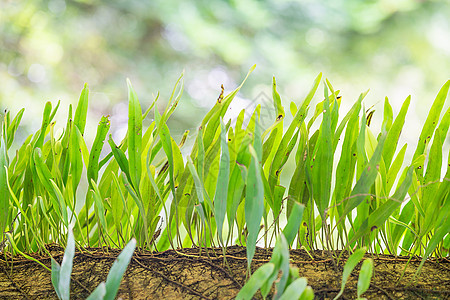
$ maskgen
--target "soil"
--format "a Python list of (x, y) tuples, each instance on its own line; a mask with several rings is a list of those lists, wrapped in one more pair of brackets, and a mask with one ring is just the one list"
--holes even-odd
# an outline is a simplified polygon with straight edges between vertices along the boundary
[[(233, 299), (245, 282), (247, 261), (245, 247), (234, 246), (227, 249), (225, 265), (221, 249), (217, 248), (202, 249), (194, 248), (167, 251), (156, 253), (136, 250), (131, 262), (123, 278), (118, 295), (119, 299)], [(413, 258), (366, 254), (374, 259), (374, 274), (369, 290), (363, 295), (368, 299), (450, 299), (450, 258), (431, 259), (426, 262), (419, 277), (412, 283), (413, 276), (420, 262), (420, 258)], [(12, 257), (6, 253), (0, 258), (0, 299), (58, 299), (51, 283), (51, 274), (38, 263), (18, 257)], [(347, 255), (335, 266), (328, 253), (316, 251), (309, 256), (305, 251), (291, 250), (291, 264), (298, 266), (301, 277), (306, 277), (315, 294), (316, 299), (333, 299), (340, 290), (342, 271)], [(71, 285), (71, 299), (85, 299), (101, 281), (104, 281), (113, 262), (121, 251), (116, 249), (90, 248), (75, 253)], [(358, 265), (346, 285), (344, 294), (341, 299), (357, 299), (356, 288), (360, 265)], [(257, 248), (255, 258), (252, 263), (252, 271), (270, 260), (272, 249)], [(49, 245), (48, 249), (58, 262), (62, 260), (64, 249), (56, 245)], [(50, 258), (34, 254), (30, 254), (50, 268), (51, 264)], [(258, 291), (254, 299), (262, 299)]]

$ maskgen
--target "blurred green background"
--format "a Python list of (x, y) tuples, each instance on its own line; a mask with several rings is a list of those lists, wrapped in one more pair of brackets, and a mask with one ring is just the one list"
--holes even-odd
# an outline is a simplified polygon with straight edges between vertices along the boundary
[[(63, 0), (37, 1), (0, 0), (0, 109), (11, 109), (14, 115), (20, 107), (26, 107), (22, 128), (27, 134), (38, 129), (44, 103), (50, 99), (55, 105), (59, 98), (62, 102), (58, 120), (66, 118), (68, 103), (75, 103), (85, 82), (89, 84), (91, 93), (88, 125), (94, 129), (102, 114), (110, 114), (115, 137), (123, 136), (127, 118), (127, 98), (126, 77), (130, 78), (139, 96), (143, 109), (147, 108), (157, 93), (161, 91), (160, 107), (164, 106), (179, 75), (184, 71), (185, 91), (179, 106), (169, 125), (175, 136), (180, 136), (185, 129), (195, 129), (206, 112), (215, 103), (223, 83), (227, 92), (235, 88), (253, 64), (258, 65), (242, 90), (235, 108), (244, 108), (262, 92), (271, 95), (271, 76), (276, 76), (280, 93), (287, 109), (290, 100), (300, 103), (318, 72), (322, 72), (343, 95), (343, 107), (350, 107), (361, 92), (371, 88), (366, 103), (366, 108), (376, 103), (374, 122), (381, 122), (384, 97), (388, 96), (396, 114), (407, 95), (413, 96), (403, 139), (415, 145), (432, 100), (450, 75), (450, 1), (389, 0), (375, 1), (345, 0), (321, 1), (260, 1), (250, 0), (228, 1), (213, 0), (192, 2), (168, 0), (162, 1), (117, 0), (107, 1), (93, 0), (67, 1)], [(58, 123), (62, 127), (66, 124), (62, 121)]]

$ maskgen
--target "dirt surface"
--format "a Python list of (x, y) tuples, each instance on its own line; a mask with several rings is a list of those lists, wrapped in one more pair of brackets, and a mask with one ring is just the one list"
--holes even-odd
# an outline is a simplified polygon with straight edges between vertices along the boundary
[[(245, 248), (234, 246), (228, 248), (225, 265), (221, 249), (206, 249), (192, 248), (154, 253), (143, 251), (136, 251), (122, 281), (117, 298), (128, 299), (233, 299), (244, 283), (247, 262)], [(450, 258), (433, 259), (426, 262), (420, 276), (415, 283), (410, 282), (420, 262), (420, 258), (412, 258), (408, 265), (408, 258), (383, 255), (369, 255), (365, 255), (374, 259), (374, 274), (369, 290), (363, 295), (368, 299), (450, 299)], [(37, 263), (17, 256), (12, 258), (7, 253), (0, 258), (0, 299), (58, 299), (51, 283), (50, 272)], [(319, 251), (311, 252), (312, 258), (305, 251), (291, 250), (291, 264), (298, 266), (301, 277), (307, 277), (309, 285), (313, 288), (317, 299), (334, 299), (340, 288), (342, 272), (345, 258), (335, 266), (329, 254)], [(75, 254), (71, 286), (71, 299), (85, 299), (101, 281), (104, 281), (113, 262), (121, 250), (91, 248)], [(356, 299), (357, 276), (360, 265), (358, 265), (347, 283), (342, 299)], [(272, 250), (258, 248), (252, 263), (252, 271), (269, 261)], [(57, 261), (61, 262), (64, 249), (56, 245), (49, 245), (48, 248)], [(51, 264), (50, 258), (32, 254), (37, 259), (50, 268)], [(262, 298), (257, 294), (256, 299)]]

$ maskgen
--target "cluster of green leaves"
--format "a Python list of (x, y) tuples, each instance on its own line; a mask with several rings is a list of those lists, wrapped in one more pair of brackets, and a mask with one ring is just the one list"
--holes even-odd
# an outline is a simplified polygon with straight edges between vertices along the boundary
[[(294, 203), (293, 210), (283, 231), (278, 237), (272, 255), (271, 260), (256, 270), (238, 294), (236, 298), (241, 300), (252, 299), (255, 293), (260, 290), (262, 297), (266, 299), (274, 282), (277, 278), (273, 299), (296, 299), (303, 300), (314, 299), (314, 293), (311, 287), (307, 285), (307, 279), (304, 277), (300, 278), (298, 268), (290, 265), (290, 259), (289, 246), (293, 241), (297, 233), (302, 219), (304, 208), (303, 204)], [(343, 294), (346, 283), (352, 271), (361, 260), (368, 249), (364, 247), (351, 254), (344, 266), (341, 289), (334, 299), (338, 299)], [(361, 267), (357, 287), (357, 291), (358, 299), (362, 300), (361, 295), (369, 288), (373, 269), (373, 263), (372, 259), (365, 259)]]
[[(303, 204), (295, 203), (293, 207), (293, 211), (283, 232), (278, 237), (273, 252), (271, 260), (257, 269), (237, 295), (236, 299), (242, 300), (251, 299), (256, 292), (260, 290), (264, 300), (269, 293), (275, 280), (279, 278), (276, 284), (275, 291), (273, 299), (296, 299), (303, 300), (314, 299), (314, 293), (311, 287), (307, 285), (307, 279), (303, 277), (299, 278), (299, 271), (297, 267), (290, 266), (289, 261), (290, 254), (288, 245), (292, 243), (298, 231), (301, 221), (304, 209)], [(281, 278), (278, 277), (281, 270)]]
[[(272, 238), (281, 235), (280, 216), (296, 217), (295, 203), (305, 205), (301, 226), (288, 241), (290, 247), (341, 249), (367, 248), (374, 253), (411, 254), (424, 256), (448, 254), (450, 241), (449, 199), (450, 195), (450, 161), (445, 176), (441, 179), (443, 144), (448, 135), (450, 120), (450, 109), (440, 118), (450, 85), (447, 81), (437, 95), (424, 126), (411, 162), (404, 162), (406, 144), (397, 153), (397, 145), (410, 101), (408, 96), (396, 118), (386, 97), (381, 133), (374, 135), (369, 127), (371, 115), (364, 111), (362, 102), (366, 94), (362, 94), (347, 114), (339, 116), (340, 96), (328, 81), (324, 81), (324, 97), (307, 121), (312, 100), (322, 80), (320, 73), (301, 104), (290, 103), (289, 111), (293, 119), (289, 124), (284, 124), (286, 115), (274, 78), (273, 85), (274, 122), (268, 129), (260, 126), (261, 105), (256, 107), (248, 121), (243, 120), (249, 111), (242, 110), (234, 122), (224, 122), (224, 116), (242, 84), (226, 96), (222, 95), (201, 122), (189, 155), (184, 158), (181, 151), (189, 131), (178, 142), (171, 136), (167, 122), (180, 100), (183, 88), (182, 77), (178, 80), (162, 115), (156, 107), (157, 97), (143, 114), (135, 91), (128, 81), (128, 132), (119, 144), (108, 135), (110, 124), (108, 117), (101, 117), (92, 147), (87, 147), (85, 140), (89, 89), (85, 85), (73, 116), (71, 105), (64, 130), (58, 131), (52, 121), (58, 109), (49, 102), (45, 105), (41, 129), (29, 136), (10, 159), (8, 151), (11, 147), (23, 113), (23, 109), (11, 120), (10, 112), (6, 112), (2, 126), (0, 153), (0, 230), (8, 235), (15, 252), (45, 251), (45, 243), (53, 242), (66, 243), (69, 226), (73, 226), (75, 241), (79, 246), (122, 246), (133, 237), (139, 247), (162, 250), (169, 248), (197, 246), (226, 246), (236, 243), (246, 244), (249, 267), (254, 254), (258, 238), (264, 238), (264, 246), (270, 246)], [(280, 184), (280, 175), (288, 160), (295, 168), (288, 187)], [(154, 118), (147, 128), (143, 128), (143, 120), (153, 111)], [(165, 226), (159, 236), (158, 226), (164, 219)], [(88, 186), (87, 193), (81, 193), (83, 184)], [(313, 126), (319, 119), (318, 129)]]

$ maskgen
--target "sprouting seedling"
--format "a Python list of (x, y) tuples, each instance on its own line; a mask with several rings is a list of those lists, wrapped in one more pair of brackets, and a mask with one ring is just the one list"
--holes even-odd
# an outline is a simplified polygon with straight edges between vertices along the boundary
[[(348, 259), (344, 266), (344, 270), (343, 271), (341, 288), (339, 292), (334, 299), (335, 300), (339, 298), (343, 294), (346, 283), (353, 270), (363, 257), (368, 248), (364, 247), (355, 251)], [(373, 262), (370, 260), (366, 260), (363, 264), (365, 269), (361, 268), (360, 274), (358, 282), (358, 297), (367, 290), (370, 284), (371, 277), (372, 273)]]
[(260, 288), (263, 298), (266, 298), (273, 284), (278, 277), (280, 270), (282, 273), (281, 277), (276, 283), (276, 291), (274, 295), (274, 299), (298, 299), (307, 300), (315, 298), (311, 288), (308, 288), (306, 278), (299, 278), (298, 269), (289, 265), (289, 246), (295, 238), (295, 234), (298, 230), (302, 219), (304, 206), (298, 203), (295, 203), (287, 224), (282, 233), (277, 239), (270, 262), (263, 265), (253, 274), (238, 294), (236, 299), (252, 299), (253, 296)]
[[(101, 282), (87, 299), (92, 300), (112, 300), (116, 297), (123, 275), (127, 268), (136, 247), (136, 240), (132, 239), (125, 247), (113, 264), (108, 274), (106, 282)], [(75, 254), (75, 241), (72, 229), (69, 229), (67, 244), (61, 265), (58, 264), (53, 258), (51, 259), (52, 269), (52, 283), (59, 299), (64, 300), (70, 300), (70, 285), (74, 254)]]
[(53, 285), (59, 299), (64, 300), (70, 300), (70, 285), (74, 254), (75, 254), (75, 243), (73, 233), (70, 228), (68, 235), (68, 240), (61, 265), (58, 264), (53, 258), (51, 259), (52, 273), (51, 277)]

